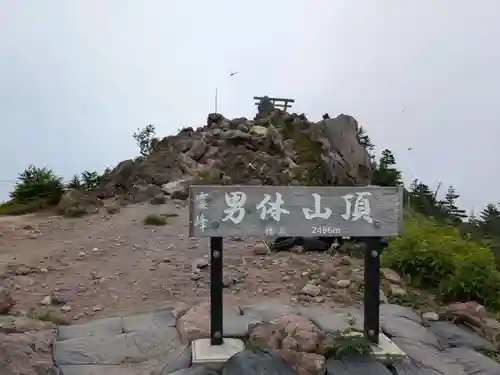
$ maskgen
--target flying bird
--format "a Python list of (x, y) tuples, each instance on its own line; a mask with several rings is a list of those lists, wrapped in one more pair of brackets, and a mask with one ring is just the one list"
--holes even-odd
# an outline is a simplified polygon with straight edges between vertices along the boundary
[(239, 73), (240, 72), (235, 71), (237, 72), (232, 72), (231, 71), (230, 76), (233, 76)]
[(413, 149), (411, 146), (410, 148), (408, 148), (409, 151)]

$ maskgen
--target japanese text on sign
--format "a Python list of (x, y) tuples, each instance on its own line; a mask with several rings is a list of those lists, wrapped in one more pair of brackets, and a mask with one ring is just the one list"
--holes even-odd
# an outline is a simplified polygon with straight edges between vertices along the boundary
[(191, 235), (212, 236), (238, 235), (267, 236), (349, 235), (368, 236), (385, 236), (398, 234), (401, 220), (402, 200), (402, 188), (368, 187), (301, 187), (291, 186), (287, 187), (257, 186), (191, 186), (190, 205), (191, 210), (190, 227)]

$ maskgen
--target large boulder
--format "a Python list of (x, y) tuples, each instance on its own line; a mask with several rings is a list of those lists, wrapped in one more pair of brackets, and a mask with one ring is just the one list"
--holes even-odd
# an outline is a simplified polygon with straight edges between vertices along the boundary
[(171, 195), (178, 195), (187, 198), (187, 188), (190, 183), (215, 184), (276, 185), (369, 185), (371, 173), (368, 153), (358, 141), (358, 124), (352, 116), (340, 115), (333, 119), (328, 118), (316, 123), (308, 121), (305, 115), (292, 114), (266, 105), (265, 100), (254, 120), (243, 118), (229, 120), (220, 114), (214, 113), (208, 116), (207, 125), (196, 129), (184, 128), (177, 135), (166, 137), (157, 143), (150, 155), (122, 162), (104, 177), (98, 192), (101, 198), (122, 194), (127, 194), (134, 202), (150, 199), (162, 190)]
[(325, 145), (325, 155), (324, 162), (333, 185), (369, 185), (371, 177), (371, 170), (369, 156), (366, 150), (359, 142), (358, 137), (359, 127), (357, 121), (351, 116), (342, 114), (332, 119), (329, 118), (311, 125), (313, 139), (318, 141)]

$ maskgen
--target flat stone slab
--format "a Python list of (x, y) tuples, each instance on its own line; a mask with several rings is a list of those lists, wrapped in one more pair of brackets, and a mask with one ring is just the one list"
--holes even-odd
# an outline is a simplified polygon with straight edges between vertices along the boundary
[(477, 375), (496, 375), (500, 374), (500, 364), (485, 356), (469, 348), (450, 348), (445, 351), (446, 355), (454, 360), (462, 366), (465, 370), (468, 375), (472, 374)]
[(366, 357), (343, 358), (342, 360), (328, 359), (326, 365), (326, 375), (393, 375), (387, 368), (373, 357), (368, 356)]
[(135, 364), (109, 365), (65, 365), (59, 367), (64, 375), (150, 375), (155, 366), (156, 365), (146, 362)]
[(380, 317), (381, 321), (385, 320), (389, 320), (393, 318), (401, 318), (410, 320), (418, 324), (422, 324), (422, 320), (419, 314), (415, 311), (407, 307), (399, 305), (393, 304), (380, 304)]
[(154, 331), (159, 329), (163, 329), (167, 327), (176, 327), (176, 320), (173, 315), (171, 310), (161, 310), (151, 313), (143, 314), (127, 317), (122, 318), (122, 324), (123, 332), (127, 333), (135, 331)]
[[(64, 375), (171, 375), (214, 374), (200, 364), (191, 368), (191, 347), (182, 344), (178, 330), (182, 328), (192, 333), (193, 338), (209, 338), (209, 310), (205, 307), (191, 311), (188, 319), (175, 320), (171, 310), (164, 310), (128, 317), (109, 318), (78, 325), (59, 327), (53, 350), (54, 359)], [(493, 346), (481, 336), (448, 322), (434, 322), (428, 327), (423, 327), (420, 315), (407, 307), (389, 304), (381, 304), (381, 330), (408, 356), (394, 363), (395, 369), (399, 375), (500, 375), (500, 365), (475, 350), (493, 350)], [(285, 314), (299, 315), (326, 333), (343, 332), (349, 329), (363, 331), (363, 310), (355, 307), (330, 309), (313, 307), (293, 307), (289, 305), (260, 303), (241, 307), (224, 306), (224, 339), (247, 337), (250, 324), (270, 322)], [(343, 359), (339, 361), (327, 360), (327, 374), (341, 375), (346, 374), (388, 375), (387, 369), (373, 356), (369, 359)], [(253, 365), (253, 360), (276, 364), (285, 375), (289, 369), (278, 366), (268, 354), (254, 356), (244, 350), (245, 354), (238, 354), (232, 364), (222, 371), (229, 375), (228, 369), (237, 366)]]
[(299, 314), (310, 320), (315, 324), (323, 331), (327, 333), (334, 333), (338, 331), (343, 332), (348, 329), (352, 329), (360, 331), (363, 331), (363, 314), (359, 309), (353, 308), (325, 309), (327, 308), (301, 308)]
[(381, 325), (383, 332), (393, 340), (398, 339), (410, 342), (421, 343), (440, 349), (442, 348), (436, 336), (431, 331), (419, 324), (411, 320), (404, 318), (395, 318), (391, 319), (387, 319), (381, 320)]
[(124, 363), (134, 363), (148, 360), (174, 350), (181, 346), (178, 333), (175, 327), (172, 327), (161, 330), (153, 331), (139, 331), (112, 336), (98, 336), (77, 338), (56, 342), (54, 346), (54, 356), (55, 362), (59, 365), (89, 365), (93, 364), (104, 365), (118, 365)]
[(171, 309), (166, 310), (160, 310), (155, 312), (125, 317), (108, 318), (82, 324), (59, 327), (58, 331), (57, 340), (61, 341), (75, 338), (118, 335), (123, 333), (127, 333), (137, 331), (153, 331), (169, 327), (175, 327), (176, 322)]
[(417, 367), (423, 368), (435, 371), (436, 375), (469, 375), (464, 372), (463, 367), (456, 363), (456, 361), (445, 355), (444, 352), (431, 345), (416, 341), (404, 339), (393, 338), (393, 341), (397, 344), (400, 349), (404, 351), (411, 361)]
[(443, 347), (465, 347), (475, 349), (483, 349), (491, 351), (495, 351), (495, 346), (484, 338), (469, 330), (467, 330), (455, 324), (444, 321), (439, 322), (435, 322), (430, 325), (429, 330), (434, 333)]
[(279, 316), (283, 314), (298, 314), (300, 310), (296, 308), (289, 305), (273, 304), (263, 304), (248, 305), (240, 307), (242, 312), (244, 316), (252, 317), (252, 318), (260, 320), (263, 322), (269, 322), (273, 320)]
[(222, 370), (221, 375), (297, 375), (290, 365), (281, 358), (274, 355), (266, 351), (256, 351), (256, 352), (245, 350), (235, 355), (227, 362)]
[(84, 337), (107, 336), (111, 336), (121, 334), (123, 333), (122, 322), (122, 318), (119, 317), (113, 318), (102, 319), (82, 324), (66, 326), (59, 326), (58, 331), (57, 339), (58, 341)]

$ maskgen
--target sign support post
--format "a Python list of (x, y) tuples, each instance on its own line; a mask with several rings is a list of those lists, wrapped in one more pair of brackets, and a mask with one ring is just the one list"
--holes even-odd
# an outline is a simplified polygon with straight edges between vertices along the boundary
[(210, 237), (210, 325), (210, 345), (221, 345), (224, 343), (223, 336), (223, 237)]
[(368, 237), (366, 240), (367, 246), (365, 254), (364, 267), (364, 335), (372, 344), (379, 344), (380, 316), (380, 256), (383, 249), (388, 244), (380, 237)]

